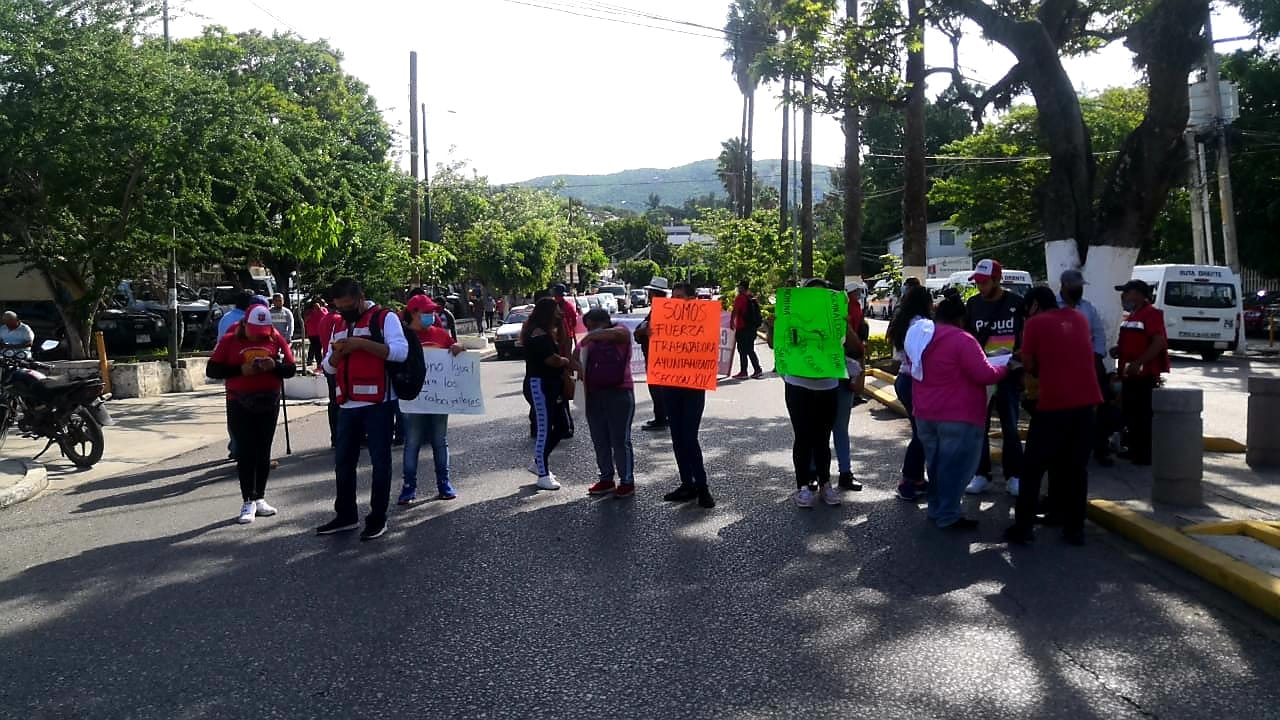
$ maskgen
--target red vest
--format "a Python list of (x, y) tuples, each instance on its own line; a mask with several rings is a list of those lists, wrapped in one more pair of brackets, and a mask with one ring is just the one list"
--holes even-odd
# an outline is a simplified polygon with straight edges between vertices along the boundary
[[(384, 359), (363, 351), (356, 351), (338, 360), (334, 365), (337, 371), (335, 378), (336, 399), (339, 405), (348, 402), (362, 402), (377, 403), (385, 401), (388, 396), (388, 378)], [(349, 334), (346, 321), (339, 316), (334, 325), (332, 340), (336, 341), (350, 336), (367, 338), (371, 336), (370, 325), (375, 319), (381, 317), (380, 308), (374, 304), (362, 316)]]

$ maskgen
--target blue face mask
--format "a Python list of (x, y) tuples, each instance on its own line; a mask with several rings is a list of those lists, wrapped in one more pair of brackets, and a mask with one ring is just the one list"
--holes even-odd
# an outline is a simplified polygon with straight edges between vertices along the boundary
[(433, 326), (435, 324), (436, 318), (434, 314), (428, 313), (422, 313), (420, 317), (420, 324), (425, 328)]

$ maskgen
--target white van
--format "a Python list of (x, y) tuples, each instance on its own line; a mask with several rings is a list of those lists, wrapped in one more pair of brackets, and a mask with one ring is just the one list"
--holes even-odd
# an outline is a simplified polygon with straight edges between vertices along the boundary
[(1134, 267), (1132, 278), (1142, 280), (1152, 287), (1154, 305), (1163, 311), (1170, 349), (1199, 353), (1206, 362), (1216, 360), (1224, 351), (1241, 349), (1243, 315), (1242, 296), (1239, 278), (1228, 267), (1184, 265), (1150, 265)]
[[(1002, 273), (1001, 287), (1024, 297), (1034, 285), (1031, 274), (1027, 271), (1004, 269)], [(970, 279), (973, 274), (972, 270), (952, 273), (946, 281), (945, 286), (964, 287), (975, 285)]]

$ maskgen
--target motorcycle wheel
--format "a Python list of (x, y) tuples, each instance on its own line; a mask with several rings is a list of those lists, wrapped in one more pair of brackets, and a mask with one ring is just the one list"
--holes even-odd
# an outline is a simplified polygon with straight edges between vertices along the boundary
[(87, 408), (81, 407), (67, 419), (66, 434), (59, 438), (59, 445), (63, 453), (76, 467), (83, 468), (93, 467), (102, 457), (104, 452), (104, 437), (102, 429)]

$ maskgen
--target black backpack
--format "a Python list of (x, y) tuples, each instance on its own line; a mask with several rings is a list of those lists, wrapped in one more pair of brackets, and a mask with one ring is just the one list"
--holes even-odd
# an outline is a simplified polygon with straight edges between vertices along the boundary
[[(421, 392), (426, 379), (425, 358), (419, 343), (410, 342), (406, 360), (402, 362), (386, 361), (386, 371), (391, 385), (400, 399), (410, 400), (416, 398)], [(370, 338), (373, 342), (384, 343), (383, 325), (390, 310), (381, 309), (370, 324)], [(405, 330), (406, 338), (414, 338), (412, 331)]]
[(753, 330), (758, 329), (763, 323), (763, 316), (760, 304), (756, 298), (753, 296), (749, 298), (747, 311), (745, 321), (746, 327)]

